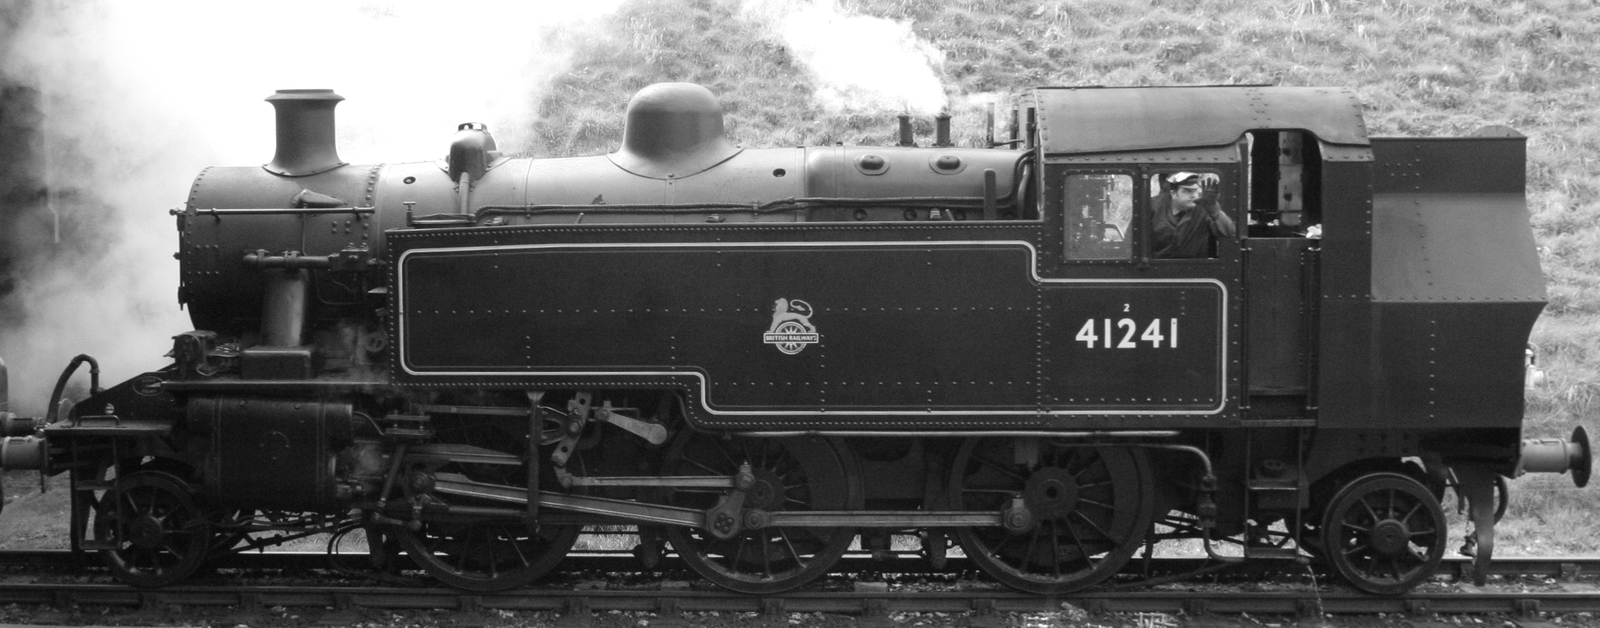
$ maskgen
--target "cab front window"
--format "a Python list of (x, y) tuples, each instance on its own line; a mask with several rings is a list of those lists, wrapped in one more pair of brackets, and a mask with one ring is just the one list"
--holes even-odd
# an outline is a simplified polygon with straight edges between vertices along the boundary
[(1127, 260), (1132, 258), (1132, 231), (1135, 181), (1131, 175), (1108, 173), (1104, 174), (1068, 174), (1065, 186), (1065, 251), (1067, 260)]

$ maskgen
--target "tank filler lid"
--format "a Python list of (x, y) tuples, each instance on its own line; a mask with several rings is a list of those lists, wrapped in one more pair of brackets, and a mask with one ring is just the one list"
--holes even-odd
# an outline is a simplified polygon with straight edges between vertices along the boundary
[(622, 148), (608, 156), (615, 165), (633, 174), (656, 179), (683, 178), (708, 170), (728, 160), (743, 150), (726, 139), (721, 104), (708, 89), (692, 83), (662, 83), (649, 86), (639, 91), (628, 104)]

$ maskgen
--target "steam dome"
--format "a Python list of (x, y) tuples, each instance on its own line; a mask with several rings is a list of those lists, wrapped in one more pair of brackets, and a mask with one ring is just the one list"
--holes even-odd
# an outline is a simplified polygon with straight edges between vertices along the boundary
[(631, 99), (627, 109), (622, 149), (609, 156), (616, 165), (632, 173), (653, 178), (686, 177), (707, 170), (741, 151), (725, 137), (722, 109), (718, 100), (708, 89), (692, 83), (660, 83), (643, 88)]

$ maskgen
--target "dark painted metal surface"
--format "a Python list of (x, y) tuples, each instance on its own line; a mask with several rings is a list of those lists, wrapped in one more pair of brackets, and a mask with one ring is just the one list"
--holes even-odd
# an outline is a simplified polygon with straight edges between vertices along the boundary
[[(401, 380), (410, 383), (470, 382), (529, 386), (555, 381), (587, 381), (596, 386), (633, 379), (674, 382), (695, 391), (705, 413), (772, 427), (832, 424), (831, 413), (874, 415), (869, 424), (952, 422), (968, 425), (1016, 424), (1038, 414), (1213, 414), (1223, 407), (1225, 284), (1211, 279), (1130, 279), (1109, 283), (1098, 277), (1039, 278), (1033, 246), (1027, 239), (988, 240), (993, 235), (955, 228), (926, 229), (866, 224), (832, 228), (824, 242), (797, 226), (674, 233), (685, 242), (616, 244), (620, 241), (665, 233), (591, 228), (573, 243), (552, 230), (526, 229), (432, 234), (393, 234)], [(771, 336), (786, 320), (805, 332), (789, 344)], [(778, 299), (805, 301), (810, 312), (774, 311)]]
[(1359, 101), (1346, 89), (1312, 88), (1216, 86), (1210, 87), (1121, 88), (1042, 88), (1034, 92), (1041, 128), (1042, 147), (1045, 153), (1090, 153), (1155, 150), (1224, 145), (1238, 141), (1246, 131), (1257, 129), (1307, 129), (1325, 142), (1365, 146), (1367, 139)]
[(1310, 390), (1311, 368), (1316, 345), (1311, 326), (1314, 320), (1318, 242), (1307, 238), (1255, 238), (1248, 241), (1247, 264), (1244, 276), (1247, 307), (1248, 392), (1253, 395), (1292, 396), (1304, 397)]
[(334, 475), (334, 456), (351, 441), (351, 404), (310, 399), (270, 399), (239, 397), (199, 397), (188, 400), (187, 427), (206, 439), (209, 446), (205, 459), (201, 495), (224, 506), (307, 511), (337, 511), (346, 507), (337, 493), (337, 479)]
[[(1521, 423), (1525, 340), (1545, 303), (1545, 288), (1523, 194), (1524, 141), (1523, 137), (1434, 140), (1375, 139), (1372, 296), (1375, 310), (1377, 367), (1386, 376), (1375, 379), (1377, 407), (1392, 424), (1422, 428), (1515, 427)], [(1505, 456), (1515, 455), (1510, 443), (1502, 443)]]
[(1371, 388), (1375, 371), (1372, 363), (1373, 331), (1370, 295), (1371, 277), (1371, 162), (1324, 162), (1322, 170), (1322, 229), (1319, 278), (1317, 346), (1318, 354), (1316, 390), (1321, 426), (1325, 428), (1376, 427), (1388, 425), (1386, 418), (1373, 407)]

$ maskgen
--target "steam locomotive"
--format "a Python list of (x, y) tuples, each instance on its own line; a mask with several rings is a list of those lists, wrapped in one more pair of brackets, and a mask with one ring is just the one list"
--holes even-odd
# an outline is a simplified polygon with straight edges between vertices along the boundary
[[(477, 592), (520, 587), (552, 572), (584, 530), (622, 530), (647, 566), (671, 551), (705, 579), (741, 593), (784, 592), (825, 574), (848, 550), (914, 551), (939, 566), (957, 549), (997, 582), (1038, 595), (1079, 591), (1117, 574), (1141, 548), (1195, 539), (1218, 561), (1314, 560), (1365, 592), (1401, 594), (1431, 575), (1452, 541), (1440, 502), (1451, 489), (1469, 500), (1477, 575), (1485, 574), (1508, 475), (1570, 471), (1580, 487), (1590, 476), (1589, 438), (1523, 440), (1524, 351), (1546, 295), (1524, 199), (1524, 138), (1502, 127), (1452, 139), (1368, 138), (1357, 99), (1346, 90), (1280, 87), (1040, 88), (1027, 94), (990, 147), (953, 147), (944, 117), (932, 145), (920, 146), (903, 119), (899, 145), (744, 149), (727, 139), (717, 98), (699, 85), (648, 86), (629, 102), (622, 146), (606, 156), (548, 159), (506, 157), (483, 124), (463, 124), (440, 162), (353, 166), (336, 155), (331, 90), (276, 92), (277, 152), (268, 165), (204, 169), (176, 217), (183, 303), (197, 329), (174, 337), (171, 366), (102, 389), (58, 412), (67, 379), (91, 357), (74, 359), (42, 418), (5, 416), (4, 467), (70, 475), (72, 548), (99, 552), (122, 581), (151, 588), (182, 581), (212, 556), (305, 536), (363, 531), (380, 565), (403, 554), (441, 582)], [(1165, 258), (1154, 244), (1157, 214), (1176, 180), (1206, 179), (1205, 201), (1237, 228), (1206, 233), (1200, 256)]]

